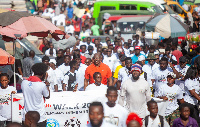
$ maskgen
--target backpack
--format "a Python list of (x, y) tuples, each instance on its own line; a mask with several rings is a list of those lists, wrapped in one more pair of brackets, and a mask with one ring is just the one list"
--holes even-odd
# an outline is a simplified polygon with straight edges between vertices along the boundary
[[(161, 127), (164, 127), (164, 117), (160, 115), (159, 114), (159, 118), (161, 123)], [(149, 126), (148, 125), (148, 121), (149, 115), (145, 117), (145, 127)]]

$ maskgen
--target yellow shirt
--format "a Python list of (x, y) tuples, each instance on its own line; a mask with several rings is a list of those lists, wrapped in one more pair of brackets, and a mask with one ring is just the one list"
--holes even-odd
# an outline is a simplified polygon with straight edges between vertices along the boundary
[(121, 70), (122, 66), (120, 65), (118, 66), (117, 67), (113, 76), (113, 77), (118, 79), (118, 73), (120, 68)]

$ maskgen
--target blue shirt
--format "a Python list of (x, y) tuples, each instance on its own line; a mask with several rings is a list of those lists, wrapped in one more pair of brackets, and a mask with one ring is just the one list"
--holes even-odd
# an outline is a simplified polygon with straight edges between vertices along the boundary
[[(135, 55), (131, 57), (132, 61), (132, 64), (134, 64), (138, 61), (138, 57), (142, 55), (146, 58), (146, 56), (140, 53), (140, 55), (138, 56)], [(145, 63), (146, 63), (146, 62), (145, 61)]]
[(68, 18), (73, 18), (73, 8), (71, 7), (70, 9), (69, 6), (66, 10), (69, 12), (67, 14)]

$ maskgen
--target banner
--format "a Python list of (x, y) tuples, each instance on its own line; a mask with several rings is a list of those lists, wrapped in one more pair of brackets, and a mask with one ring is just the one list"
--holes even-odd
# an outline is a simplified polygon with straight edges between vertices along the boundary
[[(47, 127), (81, 127), (81, 125), (86, 125), (89, 120), (88, 114), (89, 112), (88, 108), (89, 108), (91, 102), (98, 101), (105, 103), (107, 100), (106, 96), (105, 98), (106, 91), (85, 91), (71, 92), (68, 91), (64, 92), (51, 92), (50, 95), (50, 99), (46, 99), (45, 102), (45, 107), (47, 122)], [(23, 94), (19, 93), (21, 94), (13, 94), (12, 97), (12, 121), (17, 122), (22, 122), (22, 112), (24, 107), (24, 103)]]

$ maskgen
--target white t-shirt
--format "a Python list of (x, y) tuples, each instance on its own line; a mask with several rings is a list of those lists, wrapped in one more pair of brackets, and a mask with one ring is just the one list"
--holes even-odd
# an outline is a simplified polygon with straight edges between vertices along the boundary
[(22, 119), (24, 122), (25, 118), (25, 114), (29, 111), (35, 111), (39, 112), (40, 116), (40, 118), (39, 122), (42, 122), (46, 120), (45, 114), (45, 110), (44, 101), (43, 97), (47, 97), (49, 96), (49, 92), (47, 88), (45, 83), (41, 82), (32, 82), (27, 80), (23, 80), (21, 86), (24, 98), (24, 104), (23, 115), (23, 119)]
[(78, 83), (78, 90), (83, 90), (84, 88), (83, 89), (84, 85), (85, 73), (85, 71), (88, 66), (84, 64), (81, 63), (78, 70), (75, 71), (76, 75), (76, 83)]
[(124, 50), (125, 56), (128, 57), (129, 57), (130, 54), (129, 49), (123, 48)]
[(62, 72), (64, 76), (70, 69), (70, 66), (65, 66), (65, 63), (64, 63), (57, 68), (60, 69)]
[(195, 90), (195, 91), (198, 95), (199, 93), (199, 89), (200, 91), (199, 84), (199, 83), (197, 79), (192, 79), (194, 80), (190, 79), (186, 79), (185, 82), (185, 94), (184, 98), (185, 102), (187, 102), (191, 104), (195, 105), (199, 102), (198, 101), (195, 97), (192, 97), (189, 91), (190, 90), (196, 89)]
[(85, 91), (94, 90), (103, 90), (107, 91), (107, 87), (108, 88), (106, 85), (102, 84), (100, 86), (96, 86), (93, 82), (93, 84), (88, 85), (85, 90)]
[[(54, 86), (56, 82), (56, 76), (54, 71), (50, 66), (49, 70), (47, 70), (48, 77), (47, 78), (48, 83), (49, 81), (50, 86), (50, 90), (53, 91), (54, 91)], [(52, 88), (53, 88), (53, 89), (52, 90)]]
[(104, 120), (109, 123), (112, 124), (113, 124), (119, 127), (126, 127), (126, 120), (128, 115), (128, 111), (123, 107), (121, 105), (117, 104), (113, 107), (109, 107), (106, 103), (103, 104), (104, 110)]
[(116, 59), (115, 55), (113, 55), (110, 57), (109, 57), (106, 55), (103, 60), (103, 63), (109, 66), (110, 69), (112, 70), (112, 69), (117, 58)]
[(131, 77), (130, 73), (129, 75), (129, 70), (125, 67), (121, 67), (123, 68), (119, 69), (118, 76), (118, 80), (122, 81), (121, 82), (122, 85), (124, 82), (125, 81)]
[(158, 90), (159, 90), (158, 92), (158, 96), (162, 97), (165, 96), (167, 97), (169, 102), (167, 107), (165, 111), (165, 114), (166, 116), (171, 114), (179, 107), (178, 102), (177, 100), (179, 99), (183, 99), (183, 93), (179, 86), (175, 84), (171, 87), (166, 84), (163, 84), (165, 85), (160, 86)]
[(9, 86), (5, 89), (2, 89), (0, 86), (0, 121), (11, 121), (11, 100), (10, 102), (11, 98), (11, 92), (13, 91), (17, 92), (15, 87), (11, 86)]
[(68, 33), (72, 33), (73, 34), (75, 29), (74, 28), (72, 25), (68, 25), (70, 26), (65, 26), (65, 32)]
[(142, 68), (143, 71), (147, 73), (147, 80), (151, 88), (152, 84), (152, 80), (151, 82), (152, 76), (153, 70), (154, 70), (159, 67), (159, 64), (155, 63), (152, 67), (148, 62), (147, 64), (145, 64)]
[[(189, 66), (186, 65), (184, 68), (181, 68), (180, 65), (175, 65), (175, 69), (184, 76), (185, 76), (187, 71), (189, 67)], [(185, 92), (184, 88), (185, 84), (185, 81), (183, 80), (181, 80), (181, 77), (180, 79), (176, 79), (175, 82), (176, 86), (177, 84), (182, 90), (184, 94)]]
[(158, 68), (155, 69), (152, 74), (152, 79), (155, 79), (155, 85), (153, 86), (155, 90), (154, 96), (157, 97), (157, 94), (158, 90), (157, 89), (161, 86), (165, 84), (167, 84), (167, 75), (169, 72), (173, 72), (174, 71), (170, 68), (168, 66), (166, 70), (161, 70), (159, 66)]
[(55, 84), (54, 85), (58, 84), (56, 85), (58, 85), (58, 90), (62, 90), (62, 81), (64, 80), (64, 76), (61, 70), (57, 68), (55, 69), (57, 70), (54, 70), (56, 81), (55, 79)]
[[(158, 114), (154, 120), (149, 116), (148, 119), (148, 123), (147, 127), (161, 127), (161, 122), (159, 121), (161, 121), (159, 117), (159, 116)], [(163, 122), (164, 120), (164, 125), (162, 126), (166, 127), (170, 127), (166, 120), (165, 121), (165, 117), (164, 119)], [(143, 127), (145, 127), (145, 120), (143, 120)]]

